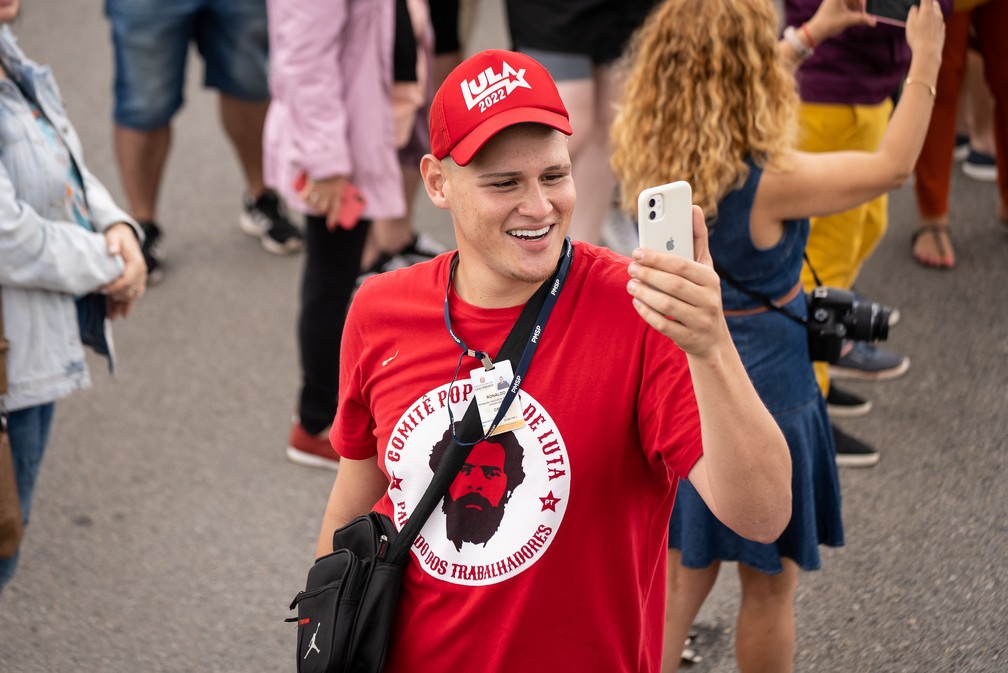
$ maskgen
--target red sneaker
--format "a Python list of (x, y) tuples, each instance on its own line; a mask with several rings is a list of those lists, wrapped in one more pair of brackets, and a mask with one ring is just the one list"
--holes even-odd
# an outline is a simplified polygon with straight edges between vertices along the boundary
[(316, 436), (308, 433), (298, 421), (292, 427), (286, 451), (287, 458), (293, 462), (303, 465), (338, 470), (339, 464), (339, 457), (333, 448), (328, 438), (328, 430)]

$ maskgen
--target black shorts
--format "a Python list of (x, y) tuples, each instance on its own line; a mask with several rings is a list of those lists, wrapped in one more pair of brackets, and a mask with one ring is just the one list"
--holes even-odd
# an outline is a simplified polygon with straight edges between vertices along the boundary
[(461, 51), (458, 22), (459, 14), (459, 0), (429, 0), (429, 10), (434, 32), (434, 51), (436, 55)]
[(621, 55), (631, 35), (643, 22), (656, 0), (507, 0), (506, 5), (510, 34), (515, 49), (588, 55), (593, 65), (605, 65), (613, 62)]

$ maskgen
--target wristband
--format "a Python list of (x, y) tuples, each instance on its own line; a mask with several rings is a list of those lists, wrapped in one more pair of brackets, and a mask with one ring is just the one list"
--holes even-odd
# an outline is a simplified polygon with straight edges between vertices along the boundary
[(936, 87), (922, 80), (908, 77), (904, 81), (904, 86), (912, 84), (919, 84), (923, 86), (928, 90), (931, 95), (933, 99), (936, 99)]
[(813, 53), (814, 49), (803, 41), (798, 35), (796, 29), (792, 26), (787, 26), (783, 33), (783, 37), (788, 44), (796, 53), (802, 59), (808, 58)]
[(810, 50), (814, 50), (817, 46), (815, 42), (811, 36), (810, 32), (807, 27), (807, 23), (803, 22), (800, 27), (802, 32), (805, 36), (808, 42)]

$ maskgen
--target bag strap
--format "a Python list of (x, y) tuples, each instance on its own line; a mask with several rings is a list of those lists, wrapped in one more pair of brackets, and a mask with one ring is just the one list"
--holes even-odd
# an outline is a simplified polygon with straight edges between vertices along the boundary
[[(807, 327), (808, 321), (806, 318), (795, 315), (775, 303), (773, 299), (764, 294), (748, 289), (737, 280), (717, 263), (717, 261), (712, 259), (715, 272), (731, 286), (766, 306), (769, 309), (781, 314), (795, 322)], [(803, 253), (805, 263), (807, 264), (813, 276), (816, 285), (823, 285), (809, 259), (807, 253)]]
[[(404, 526), (389, 547), (386, 556), (387, 563), (399, 565), (405, 563), (409, 550), (429, 517), (445, 494), (467, 458), (474, 444), (461, 445), (453, 439), (426, 490)], [(527, 303), (498, 353), (496, 361), (510, 360), (515, 371), (535, 325), (538, 314), (554, 284), (555, 275), (545, 281)], [(483, 436), (483, 427), (476, 401), (474, 398), (467, 407), (456, 436), (464, 441), (471, 441)]]

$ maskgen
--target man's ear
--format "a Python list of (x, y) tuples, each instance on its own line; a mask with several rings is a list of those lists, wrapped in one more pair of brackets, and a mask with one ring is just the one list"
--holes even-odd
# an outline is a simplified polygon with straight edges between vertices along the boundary
[(445, 191), (445, 187), (447, 180), (447, 172), (448, 168), (443, 161), (436, 158), (431, 154), (425, 154), (421, 160), (420, 167), (421, 176), (427, 193), (430, 199), (435, 206), (442, 209), (448, 209), (448, 203)]

